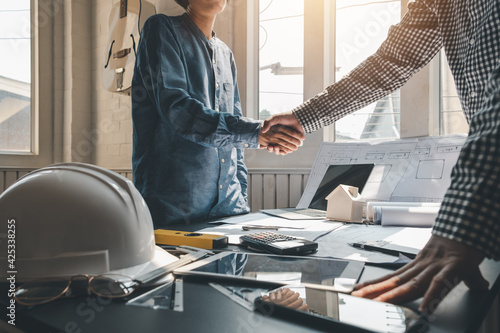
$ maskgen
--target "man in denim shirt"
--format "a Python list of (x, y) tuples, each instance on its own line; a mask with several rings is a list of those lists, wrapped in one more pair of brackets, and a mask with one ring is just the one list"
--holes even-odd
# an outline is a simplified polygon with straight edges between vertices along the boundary
[(281, 153), (286, 153), (296, 149), (300, 141), (282, 132), (295, 133), (287, 128), (264, 134), (260, 133), (261, 122), (242, 117), (241, 107), (236, 78), (236, 68), (232, 52), (212, 31), (216, 15), (224, 9), (226, 1), (191, 0), (178, 2), (188, 11), (181, 16), (173, 17), (155, 15), (145, 23), (138, 48), (132, 88), (133, 146), (133, 174), (135, 184), (148, 204), (156, 229), (172, 223), (197, 221), (250, 212), (247, 197), (247, 170), (243, 160), (243, 149), (265, 147), (272, 142), (282, 142)]

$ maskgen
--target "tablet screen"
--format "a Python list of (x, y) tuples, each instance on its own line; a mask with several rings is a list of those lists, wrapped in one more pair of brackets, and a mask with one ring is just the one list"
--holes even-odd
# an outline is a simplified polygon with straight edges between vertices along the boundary
[(304, 257), (282, 256), (266, 254), (240, 253), (222, 253), (209, 259), (186, 266), (175, 271), (175, 273), (194, 274), (214, 274), (227, 277), (237, 277), (247, 279), (274, 282), (281, 284), (318, 284), (328, 286), (345, 287), (349, 288), (354, 286), (358, 279), (364, 266), (363, 262), (356, 262), (352, 261), (309, 257)]
[[(296, 317), (295, 311), (300, 311), (311, 316), (311, 321), (316, 318), (339, 323), (347, 324), (375, 332), (388, 333), (402, 333), (407, 332), (418, 327), (422, 332), (427, 326), (426, 321), (413, 311), (407, 308), (387, 303), (379, 302), (332, 291), (298, 286), (286, 286), (263, 294), (255, 300), (255, 306), (257, 310), (270, 314), (274, 312), (284, 318)], [(294, 311), (274, 311), (272, 306), (279, 306)]]

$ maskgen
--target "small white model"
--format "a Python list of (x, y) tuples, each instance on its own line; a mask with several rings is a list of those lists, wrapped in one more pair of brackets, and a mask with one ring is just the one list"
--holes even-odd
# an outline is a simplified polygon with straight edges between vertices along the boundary
[(347, 222), (362, 223), (363, 219), (363, 211), (364, 201), (358, 191), (357, 187), (341, 184), (336, 188), (326, 197), (327, 202), (327, 219)]

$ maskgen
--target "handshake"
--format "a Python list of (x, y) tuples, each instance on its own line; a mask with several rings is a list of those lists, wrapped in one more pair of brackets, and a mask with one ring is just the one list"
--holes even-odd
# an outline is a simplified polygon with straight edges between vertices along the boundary
[(260, 135), (259, 133), (259, 148), (268, 150), (268, 152), (278, 155), (286, 155), (297, 150), (299, 146), (301, 146), (305, 137), (303, 129), (300, 123), (294, 114), (290, 112), (272, 116), (262, 124)]

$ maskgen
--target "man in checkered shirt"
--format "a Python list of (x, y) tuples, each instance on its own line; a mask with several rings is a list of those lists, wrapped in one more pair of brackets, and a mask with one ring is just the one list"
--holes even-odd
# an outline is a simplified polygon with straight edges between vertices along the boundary
[[(375, 54), (371, 56), (341, 80), (288, 113), (274, 116), (264, 123), (263, 132), (277, 124), (287, 125), (309, 133), (329, 124), (375, 101), (401, 87), (409, 78), (423, 67), (444, 47), (465, 115), (470, 125), (469, 135), (452, 174), (452, 183), (445, 196), (433, 230), (433, 236), (415, 260), (393, 274), (363, 285), (353, 294), (383, 301), (404, 302), (424, 296), (419, 310), (431, 313), (451, 287), (463, 281), (472, 289), (486, 289), (488, 284), (479, 271), (478, 266), (485, 256), (496, 260), (500, 259), (500, 121), (500, 0), (455, 1), (447, 0), (416, 0), (408, 4), (408, 11), (400, 23), (390, 28), (388, 37)], [(268, 147), (269, 152), (275, 147)]]

